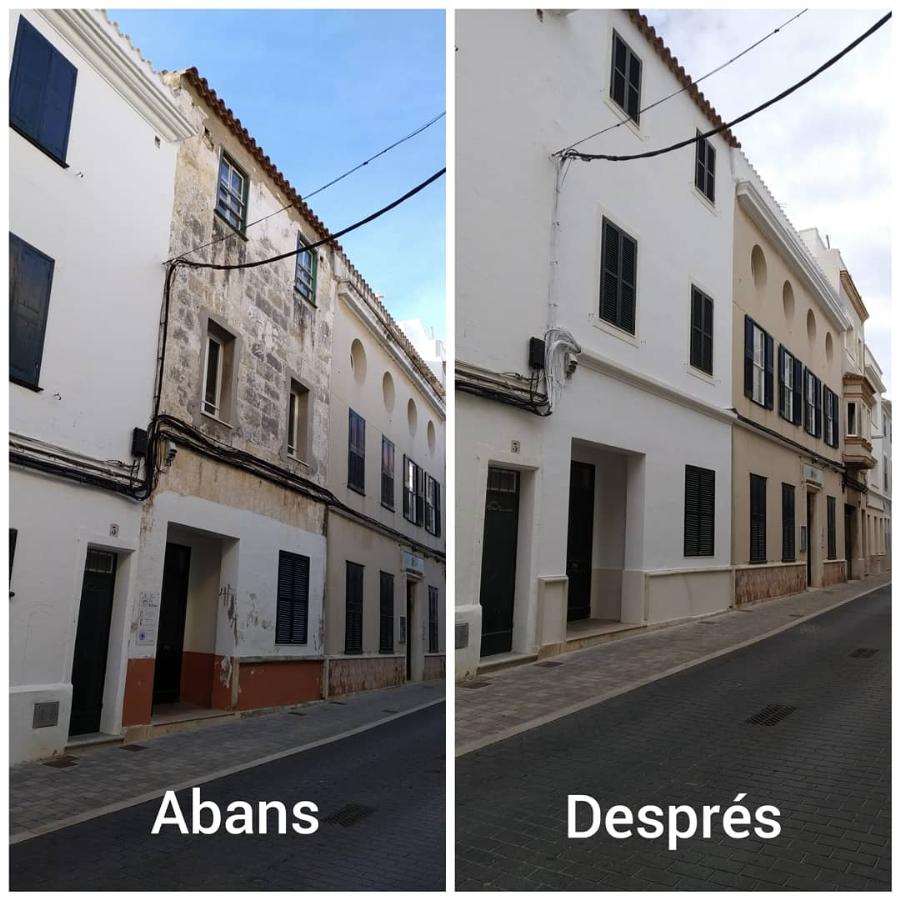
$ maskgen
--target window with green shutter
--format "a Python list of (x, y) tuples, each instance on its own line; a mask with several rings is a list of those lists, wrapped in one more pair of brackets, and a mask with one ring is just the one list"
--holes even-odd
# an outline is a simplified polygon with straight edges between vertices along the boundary
[[(295, 278), (295, 291), (314, 306), (316, 305), (316, 287), (318, 255), (315, 250), (303, 249), (296, 255)], [(308, 244), (302, 236), (298, 236), (298, 248), (307, 248)]]

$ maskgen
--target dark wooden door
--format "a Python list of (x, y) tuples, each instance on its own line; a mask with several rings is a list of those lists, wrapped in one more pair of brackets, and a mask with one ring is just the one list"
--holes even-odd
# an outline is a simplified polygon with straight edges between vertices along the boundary
[(481, 655), (486, 656), (510, 651), (512, 647), (516, 570), (519, 493), (519, 475), (516, 471), (490, 467), (488, 475), (484, 528), (480, 594), (482, 610), (482, 628)]
[(168, 542), (166, 548), (157, 641), (153, 691), (153, 704), (177, 702), (180, 698), (180, 686), (185, 622), (190, 566), (190, 547)]
[(813, 494), (808, 492), (806, 498), (806, 519), (807, 541), (807, 586), (812, 587), (813, 546), (814, 537), (813, 530)]
[(412, 679), (412, 623), (414, 600), (414, 592), (415, 588), (412, 583), (407, 582), (406, 591), (406, 678), (408, 681)]
[(94, 733), (99, 731), (105, 682), (110, 626), (114, 593), (117, 557), (114, 553), (89, 549), (87, 553), (76, 634), (72, 673), (73, 693), (69, 735)]
[(846, 576), (848, 580), (853, 579), (852, 568), (852, 556), (853, 538), (852, 534), (854, 507), (845, 504), (845, 524), (844, 528), (845, 546)]
[(568, 601), (568, 621), (590, 618), (594, 511), (595, 465), (572, 461), (570, 477), (569, 514), (567, 550)]

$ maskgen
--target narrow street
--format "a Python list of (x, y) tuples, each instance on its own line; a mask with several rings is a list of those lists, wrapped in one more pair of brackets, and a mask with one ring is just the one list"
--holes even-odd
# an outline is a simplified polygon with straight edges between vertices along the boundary
[[(457, 889), (643, 890), (888, 890), (890, 886), (890, 584), (879, 590), (765, 640), (459, 757), (456, 762)], [(694, 836), (669, 852), (664, 838), (613, 840), (602, 827), (592, 839), (567, 839), (567, 794), (594, 796), (603, 810), (622, 803), (635, 812), (646, 804), (730, 807), (741, 792), (750, 811), (765, 803), (780, 809), (781, 834), (772, 840), (726, 838), (719, 822), (708, 841)], [(772, 703), (795, 708), (773, 725), (750, 724), (746, 721)]]
[[(347, 738), (201, 785), (201, 799), (214, 801), (223, 812), (230, 802), (243, 799), (257, 809), (258, 801), (282, 801), (288, 809), (288, 833), (230, 835), (223, 825), (215, 835), (181, 835), (177, 827), (164, 827), (158, 836), (150, 836), (161, 802), (155, 800), (27, 840), (10, 847), (10, 885), (12, 890), (443, 890), (445, 882), (445, 705), (440, 703)], [(319, 829), (306, 837), (290, 831), (292, 805), (304, 799), (318, 804)], [(190, 827), (190, 790), (179, 791), (178, 801)], [(215, 746), (209, 746), (210, 760), (215, 758)]]

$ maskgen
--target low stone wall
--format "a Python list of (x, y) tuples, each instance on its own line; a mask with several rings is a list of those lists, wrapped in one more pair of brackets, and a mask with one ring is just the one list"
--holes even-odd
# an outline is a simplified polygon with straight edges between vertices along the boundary
[(826, 560), (824, 563), (823, 578), (823, 587), (827, 587), (836, 584), (846, 582), (846, 562), (843, 560)]
[(735, 568), (734, 605), (738, 607), (761, 600), (771, 599), (801, 592), (807, 588), (805, 562), (778, 565), (768, 565), (739, 567)]
[(424, 669), (423, 680), (431, 680), (442, 679), (445, 675), (445, 655), (430, 655), (425, 657), (424, 662)]
[(387, 687), (400, 685), (405, 682), (406, 668), (406, 661), (404, 657), (385, 656), (376, 658), (370, 657), (352, 658), (354, 657), (332, 658), (328, 660), (328, 685), (327, 692), (330, 697)]

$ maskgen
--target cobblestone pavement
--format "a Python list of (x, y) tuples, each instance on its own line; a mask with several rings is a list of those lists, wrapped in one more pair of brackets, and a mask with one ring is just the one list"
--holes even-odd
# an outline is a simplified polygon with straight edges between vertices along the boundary
[[(768, 639), (463, 756), (456, 760), (456, 889), (649, 890), (888, 890), (890, 885), (890, 746), (891, 602), (889, 586)], [(602, 828), (593, 839), (567, 839), (567, 794), (593, 795), (604, 811), (616, 803), (638, 810), (643, 804), (729, 807), (741, 791), (750, 810), (769, 802), (781, 809), (781, 835), (768, 841), (726, 838), (719, 820), (710, 840), (690, 839), (669, 852), (663, 840), (611, 840)], [(745, 721), (769, 704), (793, 705), (797, 709), (770, 728)], [(859, 647), (878, 650), (873, 656), (850, 656)]]
[(551, 668), (532, 663), (492, 673), (474, 680), (489, 683), (487, 687), (467, 688), (458, 685), (455, 694), (455, 739), (457, 754), (468, 752), (579, 708), (654, 679), (674, 669), (686, 666), (789, 625), (795, 625), (800, 619), (890, 582), (889, 574), (755, 605), (744, 610), (732, 610), (685, 624), (651, 630), (553, 658), (562, 665)]
[(358, 728), (444, 697), (444, 681), (432, 681), (364, 693), (333, 702), (309, 703), (295, 709), (302, 716), (285, 711), (236, 719), (219, 720), (193, 730), (140, 741), (143, 752), (125, 751), (121, 745), (86, 750), (79, 753), (77, 767), (53, 768), (40, 763), (20, 764), (10, 769), (10, 837), (41, 832), (107, 806), (156, 793), (161, 796), (167, 788), (206, 777), (214, 773)]
[[(250, 802), (281, 800), (288, 808), (288, 835), (273, 833), (275, 818), (267, 835), (229, 835), (223, 826), (216, 835), (181, 835), (176, 827), (164, 827), (158, 836), (150, 833), (160, 805), (157, 800), (13, 845), (10, 854), (10, 890), (80, 891), (185, 890), (444, 890), (445, 881), (445, 705), (439, 704), (357, 735), (202, 785), (201, 799), (215, 801), (223, 811), (235, 799)], [(320, 828), (314, 835), (300, 836), (290, 831), (291, 805), (304, 799), (318, 803)], [(324, 821), (353, 804), (363, 808), (342, 823)], [(190, 823), (190, 791), (179, 792), (179, 803)]]

